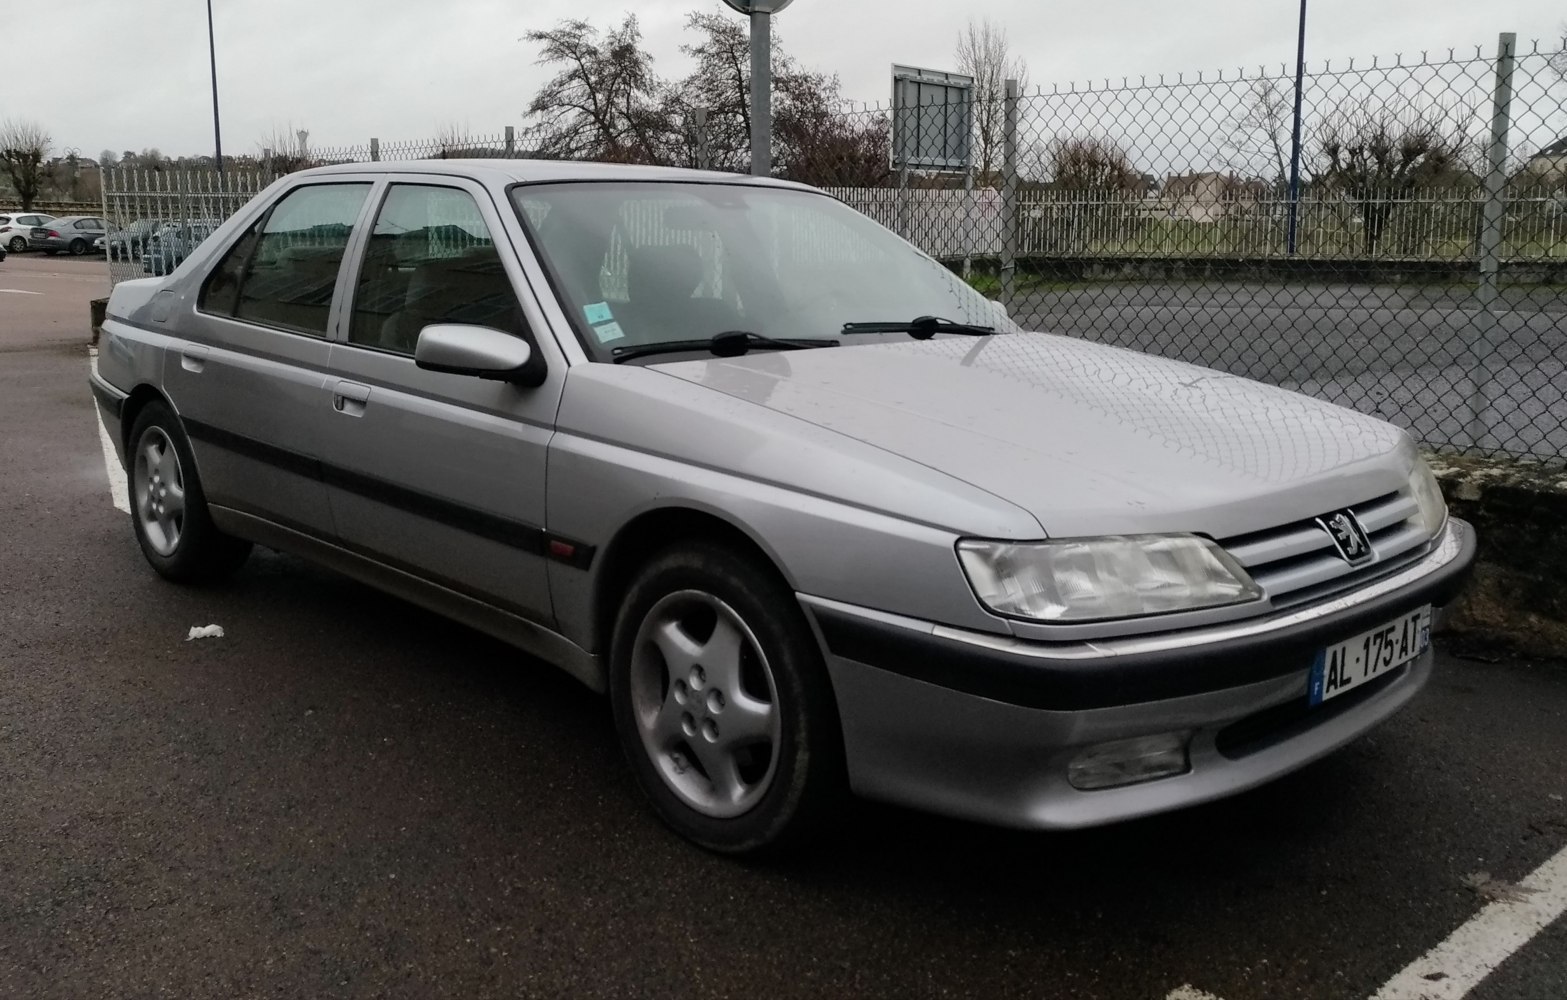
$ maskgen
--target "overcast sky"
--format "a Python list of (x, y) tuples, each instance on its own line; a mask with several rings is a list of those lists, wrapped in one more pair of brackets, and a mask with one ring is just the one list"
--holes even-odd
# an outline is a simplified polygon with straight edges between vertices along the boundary
[[(721, 7), (712, 0), (214, 0), (224, 146), (228, 153), (253, 153), (264, 136), (289, 124), (309, 129), (313, 147), (429, 137), (450, 123), (484, 135), (521, 122), (522, 110), (545, 73), (522, 34), (572, 16), (606, 24), (635, 9), (660, 73), (674, 75), (686, 67), (678, 52), (686, 11)], [(839, 73), (847, 98), (885, 101), (892, 62), (949, 69), (955, 36), (968, 16), (987, 16), (1006, 25), (1036, 84), (1065, 83), (1100, 77), (1276, 64), (1293, 60), (1297, 6), (1294, 0), (977, 0), (913, 3), (878, 0), (801, 0), (775, 21), (786, 48), (809, 67)], [(36, 119), (52, 133), (57, 151), (74, 146), (84, 154), (154, 146), (169, 154), (210, 152), (211, 126), (205, 7), (202, 0), (0, 0), (9, 63), (0, 90), (0, 116)], [(1379, 55), (1495, 44), (1498, 31), (1515, 30), (1521, 39), (1556, 39), (1567, 16), (1567, 0), (1311, 0), (1308, 59)]]

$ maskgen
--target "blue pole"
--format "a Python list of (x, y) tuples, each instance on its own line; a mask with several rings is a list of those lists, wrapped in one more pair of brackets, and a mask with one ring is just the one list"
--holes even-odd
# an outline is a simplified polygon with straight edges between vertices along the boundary
[(215, 37), (213, 24), (212, 1), (207, 0), (207, 15), (209, 31), (209, 54), (213, 109), (215, 156), (215, 167), (220, 175), (223, 171), (223, 160), (221, 144), (221, 132), (219, 114), (219, 104), (215, 52)]
[(1300, 11), (1294, 98), (1294, 105), (1289, 186), (1289, 207), (1287, 241), (1287, 254), (1294, 257), (1297, 253), (1298, 215), (1300, 188), (1300, 167), (1302, 135), (1303, 83), (1305, 64), (1305, 52), (1307, 0), (1301, 0)]

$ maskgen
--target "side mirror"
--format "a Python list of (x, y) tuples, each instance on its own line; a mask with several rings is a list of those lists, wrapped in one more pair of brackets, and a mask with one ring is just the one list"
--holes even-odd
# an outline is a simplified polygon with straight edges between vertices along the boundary
[(418, 368), (432, 371), (469, 376), (529, 386), (542, 384), (545, 373), (543, 362), (524, 339), (488, 327), (459, 324), (436, 324), (422, 328), (413, 357)]

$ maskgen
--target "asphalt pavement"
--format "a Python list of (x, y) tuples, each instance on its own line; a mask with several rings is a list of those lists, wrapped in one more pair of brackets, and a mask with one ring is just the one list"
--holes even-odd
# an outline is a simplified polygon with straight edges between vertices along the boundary
[(1558, 461), (1567, 453), (1567, 288), (1546, 285), (1505, 287), (1492, 309), (1478, 309), (1473, 288), (1465, 285), (1271, 284), (1194, 280), (1162, 284), (1111, 281), (1031, 292), (1020, 299), (1012, 313), (1029, 328), (1064, 333), (1175, 358), (1297, 390), (1394, 421), (1431, 447), (1465, 450), (1478, 447), (1516, 457)]
[[(810, 853), (768, 864), (742, 864), (701, 853), (666, 832), (643, 805), (616, 748), (605, 704), (559, 672), (491, 640), (294, 558), (259, 553), (232, 583), (211, 590), (174, 587), (151, 574), (111, 499), (86, 372), (87, 298), (102, 291), (102, 263), (17, 257), (0, 264), (0, 626), (0, 997), (928, 996), (1150, 998), (1210, 995), (1225, 999), (1368, 996), (1567, 845), (1567, 667), (1441, 650), (1432, 687), (1391, 722), (1340, 753), (1255, 793), (1169, 816), (1074, 834), (1017, 834), (865, 804), (843, 816), (836, 836)], [(1471, 996), (1489, 1000), (1567, 996), (1567, 921), (1558, 919), (1504, 962)], [(189, 627), (216, 623), (226, 637), (187, 642)]]

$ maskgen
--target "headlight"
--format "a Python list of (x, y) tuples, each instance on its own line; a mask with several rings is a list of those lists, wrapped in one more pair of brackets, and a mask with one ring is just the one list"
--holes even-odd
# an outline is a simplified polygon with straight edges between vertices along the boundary
[(1411, 493), (1419, 508), (1418, 512), (1409, 519), (1411, 523), (1420, 527), (1428, 536), (1433, 537), (1442, 529), (1447, 517), (1447, 509), (1440, 485), (1425, 460), (1417, 458), (1409, 476), (1408, 483)]
[(1026, 543), (968, 540), (958, 543), (958, 555), (973, 589), (983, 604), (999, 614), (1042, 621), (1067, 623), (1124, 618), (1228, 605), (1261, 599), (1263, 593), (1234, 559), (1211, 540), (1192, 535), (1140, 535), (1056, 540)]

